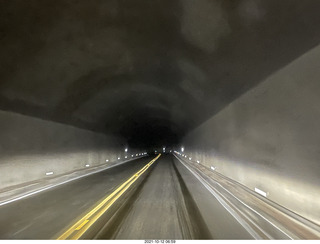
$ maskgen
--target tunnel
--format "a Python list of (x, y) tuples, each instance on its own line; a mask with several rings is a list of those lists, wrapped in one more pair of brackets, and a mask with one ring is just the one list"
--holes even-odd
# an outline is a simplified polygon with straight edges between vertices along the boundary
[(320, 240), (320, 0), (129, 0), (0, 0), (0, 240), (143, 240), (147, 243), (174, 243), (178, 240), (291, 240)]

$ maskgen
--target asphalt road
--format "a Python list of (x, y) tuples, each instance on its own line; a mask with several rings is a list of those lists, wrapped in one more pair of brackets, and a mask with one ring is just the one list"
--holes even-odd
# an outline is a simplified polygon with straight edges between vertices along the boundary
[[(163, 155), (147, 169), (141, 178), (130, 187), (128, 194), (120, 197), (113, 208), (109, 209), (109, 215), (101, 219), (99, 224), (93, 225), (89, 228), (97, 228), (93, 236), (87, 236), (88, 239), (228, 239), (249, 239), (253, 238), (210, 193), (188, 170), (171, 155)], [(0, 239), (52, 239), (56, 238), (95, 206), (103, 199), (114, 192), (124, 182), (148, 163), (154, 157), (149, 157), (129, 162), (107, 170), (60, 186), (25, 199), (0, 207)]]
[(112, 192), (124, 181), (150, 161), (154, 157), (147, 157), (141, 159), (135, 160), (119, 166), (67, 183), (32, 196), (0, 207), (0, 239), (51, 239), (56, 238), (57, 234), (94, 206), (98, 202), (104, 197)]
[[(178, 172), (174, 164), (172, 156), (163, 155), (155, 165), (149, 176), (145, 182), (141, 190), (134, 196), (136, 199), (130, 207), (130, 211), (124, 216), (119, 226), (116, 230), (112, 238), (117, 239), (203, 239), (201, 238), (211, 239), (205, 225), (200, 228), (196, 228), (195, 222), (202, 224), (201, 221), (197, 222), (199, 216), (194, 212), (189, 212), (187, 198), (189, 193), (185, 191), (184, 186), (180, 184)], [(106, 239), (102, 232), (98, 239)]]
[(185, 167), (170, 155), (163, 155), (155, 164), (140, 190), (133, 196), (135, 200), (130, 206), (126, 207), (126, 214), (123, 215), (112, 235), (108, 234), (108, 228), (105, 236), (102, 230), (96, 239), (202, 239), (252, 239), (252, 237), (221, 205), (209, 192)]

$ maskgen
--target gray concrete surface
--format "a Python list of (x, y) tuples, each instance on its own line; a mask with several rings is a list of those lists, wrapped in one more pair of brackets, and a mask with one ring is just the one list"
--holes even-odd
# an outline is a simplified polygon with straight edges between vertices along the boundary
[(23, 199), (47, 190), (67, 183), (90, 175), (95, 174), (108, 169), (121, 165), (140, 158), (146, 157), (149, 155), (145, 155), (141, 156), (135, 156), (129, 159), (124, 161), (118, 160), (115, 162), (106, 162), (102, 164), (97, 166), (93, 166), (75, 170), (64, 174), (59, 175), (55, 175), (48, 177), (22, 183), (23, 184), (15, 185), (0, 190), (0, 206), (5, 205), (20, 199)]
[(214, 239), (230, 240), (237, 239), (245, 239), (250, 240), (254, 238), (220, 203), (208, 190), (205, 186), (201, 184), (199, 180), (185, 167), (181, 163), (176, 160), (172, 162), (174, 162), (178, 170), (181, 175), (182, 179), (185, 183), (188, 190), (202, 218), (210, 233), (211, 238)]
[(51, 189), (21, 200), (0, 207), (0, 239), (52, 239), (57, 238), (60, 232), (61, 232), (81, 216), (87, 212), (101, 200), (113, 191), (128, 178), (152, 159), (152, 157), (140, 159), (100, 172)]
[[(166, 159), (162, 156), (156, 163), (154, 169), (145, 184), (138, 198), (134, 203), (130, 212), (117, 232), (115, 239), (179, 239), (183, 239), (185, 238), (183, 229), (187, 223), (181, 223), (181, 218), (179, 215), (187, 212), (186, 208), (179, 198), (179, 191), (181, 191), (175, 183), (174, 178), (176, 176), (170, 160)], [(180, 211), (179, 207), (182, 208)]]
[(226, 177), (202, 164), (199, 164), (183, 157), (179, 155), (175, 155), (177, 160), (187, 168), (207, 189), (221, 204), (227, 210), (243, 225), (255, 239), (301, 239), (306, 240), (320, 239), (320, 226), (313, 223), (266, 198), (251, 190), (239, 183)]
[[(132, 154), (138, 152), (129, 148), (128, 153), (125, 153), (126, 141), (120, 137), (108, 136), (104, 134), (100, 134), (66, 125), (58, 123), (43, 120), (10, 112), (0, 111), (0, 170), (1, 174), (0, 181), (0, 191), (4, 191), (8, 188), (45, 178), (50, 178), (76, 170), (85, 169), (87, 164), (92, 167), (106, 163), (111, 164), (120, 160), (124, 161), (126, 154), (130, 159)], [(46, 172), (53, 172), (53, 175), (46, 176)]]
[(0, 13), (0, 109), (61, 122), (88, 129), (108, 133), (116, 133), (128, 139), (132, 145), (156, 146), (164, 144), (176, 144), (184, 134), (215, 114), (245, 92), (259, 83), (266, 77), (320, 43), (320, 32), (318, 26), (320, 19), (320, 2), (316, 0), (265, 0), (161, 0), (149, 2), (142, 0), (121, 1), (113, 0), (79, 0), (75, 1), (63, 0), (0, 0)]
[(318, 104), (320, 103), (320, 85), (319, 81), (320, 69), (320, 46), (317, 46), (282, 69), (276, 72), (261, 83), (231, 103), (224, 109), (188, 134), (180, 143), (186, 148), (184, 153), (194, 161), (198, 160), (209, 167), (213, 166), (220, 173), (254, 190), (256, 187), (266, 192), (269, 199), (319, 224), (320, 220), (320, 157), (319, 153), (320, 129), (320, 112)]
[[(159, 158), (149, 176), (135, 200), (130, 207), (130, 211), (122, 219), (114, 232), (113, 239), (200, 239), (251, 239), (253, 238), (232, 216), (186, 168), (178, 162), (174, 162), (172, 155), (164, 155)], [(101, 233), (98, 239), (104, 239), (105, 236)]]
[[(174, 163), (173, 156), (165, 155), (159, 159), (146, 175), (146, 180), (135, 186), (141, 188), (134, 197), (129, 206), (124, 207), (129, 211), (124, 215), (116, 213), (115, 217), (118, 218), (116, 227), (113, 231), (113, 238), (118, 239), (251, 239), (252, 237), (189, 172), (179, 163)], [(142, 158), (63, 185), (21, 200), (0, 207), (0, 239), (55, 239), (119, 186), (154, 157)], [(105, 239), (102, 231), (98, 239)], [(98, 227), (94, 225), (90, 228), (102, 228), (101, 223)], [(121, 197), (118, 203), (120, 207), (123, 201)]]
[[(89, 229), (86, 233), (85, 239), (239, 239), (267, 239), (271, 238), (280, 239), (289, 239), (279, 228), (284, 225), (274, 220), (275, 226), (266, 221), (266, 218), (261, 218), (243, 205), (239, 206), (235, 197), (221, 188), (216, 182), (227, 184), (218, 179), (206, 186), (194, 175), (199, 170), (189, 163), (179, 161), (171, 155), (162, 155), (147, 171), (138, 182), (130, 186), (126, 194), (122, 195)], [(113, 192), (123, 183), (155, 157), (153, 156), (132, 161), (68, 183), (0, 207), (0, 239), (56, 239), (91, 210), (99, 203)], [(244, 214), (257, 224), (257, 231), (263, 233), (260, 237), (255, 235), (245, 222), (239, 220), (239, 216)], [(215, 194), (208, 190), (208, 186), (215, 190), (231, 205), (227, 208)], [(289, 220), (285, 224), (293, 224), (297, 227), (289, 226), (294, 233), (309, 234), (306, 232), (302, 233), (296, 222)], [(236, 195), (242, 190), (230, 185), (226, 187)], [(245, 202), (251, 197), (242, 193), (241, 197)], [(263, 202), (257, 205), (263, 208), (268, 208), (267, 203)], [(232, 211), (238, 212), (238, 218)], [(251, 201), (250, 206), (258, 199)]]
[(320, 121), (319, 108), (319, 87), (320, 0), (235, 0), (231, 1), (215, 0), (159, 0), (155, 1), (135, 0), (126, 1), (108, 0), (27, 0), (0, 0), (0, 190), (6, 190), (47, 177), (46, 172), (53, 172), (54, 176), (85, 168), (87, 163), (93, 166), (99, 165), (109, 158), (110, 162), (124, 157), (124, 147), (128, 144), (136, 150), (175, 146), (180, 142), (185, 146), (187, 155), (252, 189), (256, 187), (266, 192), (268, 198), (320, 225), (319, 162)]

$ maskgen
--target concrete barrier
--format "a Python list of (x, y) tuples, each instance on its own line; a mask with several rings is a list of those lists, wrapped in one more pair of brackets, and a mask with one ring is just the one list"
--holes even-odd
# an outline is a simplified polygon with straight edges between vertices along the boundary
[(234, 101), (214, 116), (188, 134), (181, 142), (185, 149), (185, 154), (209, 167), (213, 166), (217, 171), (253, 190), (257, 188), (266, 193), (268, 198), (292, 211), (320, 224), (320, 105), (320, 46), (318, 46), (282, 69), (278, 71)]
[(128, 159), (132, 154), (141, 153), (136, 150), (125, 152), (125, 143), (124, 139), (84, 130), (71, 126), (39, 119), (5, 111), (0, 111), (0, 190), (29, 182), (43, 178), (56, 176), (87, 167), (92, 167), (103, 163), (110, 164), (116, 161), (125, 160), (126, 155)]

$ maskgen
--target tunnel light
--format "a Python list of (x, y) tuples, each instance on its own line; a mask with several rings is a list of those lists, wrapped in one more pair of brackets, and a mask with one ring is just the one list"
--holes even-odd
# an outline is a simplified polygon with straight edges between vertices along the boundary
[(120, 157), (118, 157), (118, 160), (120, 160)]
[(211, 166), (211, 169), (214, 171), (216, 168), (213, 166)]
[(47, 172), (46, 175), (48, 176), (49, 175), (53, 175), (54, 172)]
[(134, 155), (131, 155), (131, 157), (134, 157)]
[(127, 159), (127, 156), (124, 157)]
[(106, 158), (106, 162), (109, 162), (108, 158), (107, 160)]
[(187, 155), (185, 155), (185, 158), (187, 158)]
[(87, 164), (86, 163), (85, 167), (89, 167), (91, 165)]
[(256, 192), (261, 195), (265, 197), (267, 197), (267, 193), (257, 188), (255, 188), (255, 192)]
[(189, 157), (189, 161), (190, 160), (193, 158)]
[(138, 154), (135, 155), (138, 156)]
[(198, 159), (197, 161), (198, 165), (200, 162)]
[(125, 152), (128, 152), (128, 148), (125, 148)]
[(181, 152), (184, 152), (184, 147), (181, 147)]

